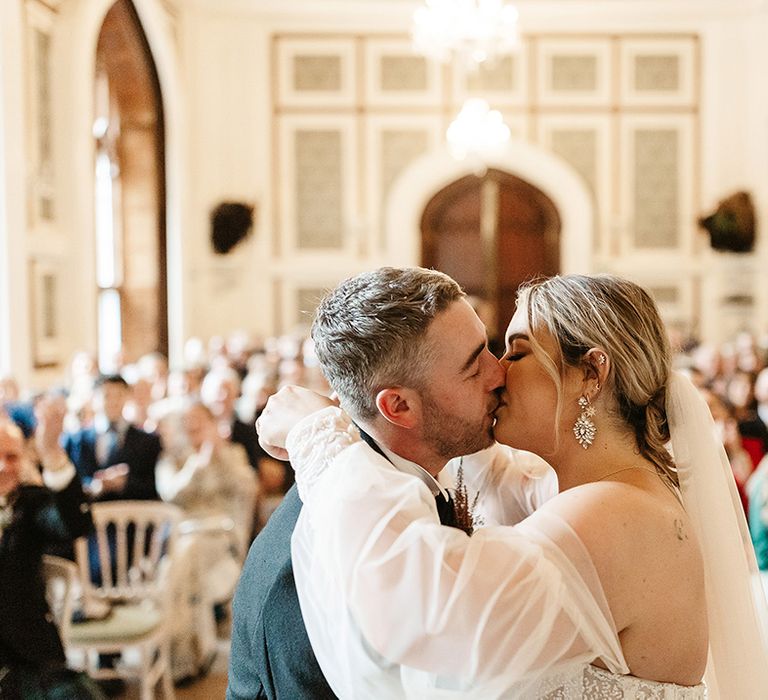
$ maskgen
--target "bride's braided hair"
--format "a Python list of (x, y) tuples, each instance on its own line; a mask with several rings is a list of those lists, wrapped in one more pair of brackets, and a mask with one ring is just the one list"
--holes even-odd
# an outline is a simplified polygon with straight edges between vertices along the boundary
[(671, 362), (667, 334), (655, 304), (649, 294), (636, 284), (611, 275), (584, 276), (568, 275), (530, 282), (518, 291), (518, 305), (527, 309), (529, 326), (534, 337), (538, 329), (545, 328), (551, 333), (560, 350), (560, 358), (548, 356), (535, 338), (531, 338), (532, 347), (557, 386), (558, 394), (557, 418), (559, 423), (561, 409), (562, 373), (565, 366), (580, 367), (586, 352), (594, 347), (602, 348), (612, 360), (604, 389), (612, 393), (613, 401), (606, 401), (606, 411), (633, 431), (640, 454), (653, 463), (662, 478), (671, 485), (678, 487), (677, 472), (671, 456), (665, 446), (669, 439), (665, 402)]

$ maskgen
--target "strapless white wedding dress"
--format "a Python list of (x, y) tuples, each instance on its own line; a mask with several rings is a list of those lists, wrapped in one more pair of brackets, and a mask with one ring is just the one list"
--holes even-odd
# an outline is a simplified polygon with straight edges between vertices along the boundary
[(702, 700), (707, 697), (704, 685), (686, 686), (647, 680), (630, 675), (616, 674), (589, 664), (585, 664), (562, 674), (543, 679), (536, 688), (524, 694), (525, 700)]

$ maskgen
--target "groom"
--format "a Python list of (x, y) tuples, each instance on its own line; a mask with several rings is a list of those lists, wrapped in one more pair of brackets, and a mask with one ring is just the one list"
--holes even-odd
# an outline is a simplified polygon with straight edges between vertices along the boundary
[[(390, 462), (393, 469), (412, 476), (433, 498), (442, 524), (472, 526), (472, 513), (455, 513), (452, 498), (437, 478), (448, 462), (462, 455), (479, 454), (461, 459), (470, 504), (476, 491), (480, 493), (475, 515), (482, 517), (486, 524), (516, 524), (557, 490), (549, 472), (547, 478), (531, 478), (532, 474), (542, 474), (546, 467), (539, 459), (495, 444), (492, 437), (493, 413), (498, 404), (497, 391), (504, 382), (504, 371), (487, 346), (486, 330), (455, 281), (440, 272), (418, 268), (383, 268), (346, 280), (323, 300), (317, 311), (312, 331), (316, 353), (326, 377), (339, 398), (341, 406), (359, 426), (361, 437)], [(294, 536), (294, 562), (300, 600), (322, 597), (323, 604), (306, 607), (321, 613), (303, 619), (321, 670), (336, 694), (342, 697), (403, 697), (400, 668), (381, 658), (365, 643), (347, 606), (332, 591), (306, 547), (296, 558), (296, 542), (311, 543), (307, 522), (300, 516)], [(327, 400), (304, 390), (288, 388), (273, 398), (264, 415), (294, 410), (296, 418), (328, 404)], [(289, 418), (277, 426), (269, 420), (270, 434), (261, 434), (264, 446), (282, 445), (292, 422)], [(448, 471), (454, 472), (459, 460), (455, 460)]]

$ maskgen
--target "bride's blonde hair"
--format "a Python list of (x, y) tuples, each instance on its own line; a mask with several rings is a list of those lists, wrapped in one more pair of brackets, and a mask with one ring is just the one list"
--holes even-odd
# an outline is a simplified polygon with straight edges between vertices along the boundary
[[(610, 359), (609, 372), (603, 391), (609, 391), (614, 401), (606, 402), (608, 413), (632, 429), (640, 454), (652, 463), (664, 480), (675, 487), (679, 486), (675, 465), (665, 445), (670, 440), (665, 406), (666, 392), (671, 370), (671, 353), (666, 331), (654, 301), (641, 287), (629, 281), (610, 275), (565, 275), (527, 283), (518, 290), (518, 308), (526, 309), (533, 350), (557, 386), (557, 422), (560, 418), (563, 372), (566, 367), (580, 367), (591, 348), (602, 348)], [(537, 332), (545, 328), (553, 337), (559, 354), (554, 357), (548, 354), (536, 339)]]

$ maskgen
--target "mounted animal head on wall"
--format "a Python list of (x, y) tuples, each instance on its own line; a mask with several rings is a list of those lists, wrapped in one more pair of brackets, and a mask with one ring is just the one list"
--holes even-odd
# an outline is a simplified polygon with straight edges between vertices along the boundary
[(755, 238), (755, 212), (749, 192), (740, 191), (728, 197), (720, 202), (715, 212), (708, 216), (699, 219), (699, 225), (708, 232), (712, 248), (716, 250), (735, 252), (751, 252), (754, 246)]
[(222, 202), (211, 211), (211, 241), (215, 252), (222, 255), (228, 253), (239, 243), (247, 238), (253, 226), (254, 216), (254, 205), (236, 202)]

